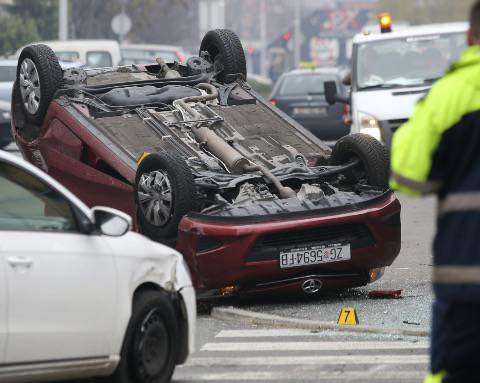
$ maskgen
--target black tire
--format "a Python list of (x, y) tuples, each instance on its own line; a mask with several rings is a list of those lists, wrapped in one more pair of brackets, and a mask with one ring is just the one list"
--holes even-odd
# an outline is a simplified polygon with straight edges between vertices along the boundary
[[(186, 162), (179, 157), (162, 152), (163, 153), (152, 154), (145, 158), (138, 167), (135, 182), (135, 200), (137, 212), (137, 218), (140, 230), (144, 234), (150, 238), (157, 241), (164, 242), (170, 240), (177, 235), (178, 225), (183, 216), (189, 212), (195, 210), (194, 179), (191, 171)], [(155, 224), (150, 222), (142, 206), (139, 195), (139, 191), (143, 191), (140, 183), (144, 174), (148, 173), (159, 171), (167, 176), (171, 191), (170, 217), (167, 221), (160, 224)]]
[(200, 54), (204, 51), (208, 52), (217, 72), (223, 66), (223, 71), (217, 76), (217, 80), (221, 83), (228, 83), (237, 80), (235, 75), (242, 74), (246, 80), (247, 72), (245, 54), (240, 40), (234, 32), (226, 29), (218, 29), (207, 32), (200, 45)]
[[(42, 123), (48, 108), (56, 92), (62, 84), (63, 78), (63, 73), (57, 57), (50, 47), (40, 44), (25, 46), (20, 55), (17, 67), (17, 78), (16, 85), (22, 99), (21, 106), (27, 120), (32, 124), (39, 125)], [(31, 60), (35, 65), (36, 70), (38, 71), (39, 101), (38, 110), (33, 113), (27, 109), (23, 98), (22, 87), (20, 83), (20, 76), (21, 68), (25, 60)], [(23, 85), (23, 90), (27, 89)]]
[(354, 134), (343, 137), (339, 140), (334, 147), (330, 159), (330, 165), (343, 165), (355, 159), (360, 159), (365, 174), (366, 180), (369, 185), (380, 188), (388, 188), (390, 169), (390, 158), (389, 153), (385, 147), (377, 140), (369, 135), (361, 134)]
[(112, 383), (163, 383), (170, 382), (177, 361), (179, 332), (174, 308), (167, 293), (158, 291), (144, 291), (135, 297), (132, 314), (125, 336), (121, 352), (119, 365), (111, 379)]

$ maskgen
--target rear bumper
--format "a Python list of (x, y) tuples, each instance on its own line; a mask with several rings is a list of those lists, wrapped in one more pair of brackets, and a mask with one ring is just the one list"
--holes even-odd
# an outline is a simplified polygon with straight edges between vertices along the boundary
[[(235, 293), (266, 292), (276, 290), (297, 291), (306, 279), (312, 278), (320, 280), (324, 288), (343, 288), (365, 285), (371, 281), (369, 271), (391, 265), (400, 251), (401, 234), (400, 219), (400, 204), (392, 192), (381, 200), (364, 209), (352, 212), (272, 220), (268, 222), (234, 223), (199, 219), (187, 216), (180, 223), (177, 244), (177, 248), (185, 257), (192, 271), (194, 283), (199, 292), (232, 287)], [(308, 233), (308, 244), (317, 243), (331, 244), (338, 240), (344, 241), (345, 235), (351, 235), (351, 260), (340, 262), (289, 269), (280, 269), (279, 255), (283, 244), (272, 244), (264, 246), (264, 238), (276, 238), (282, 243), (282, 237), (292, 233)], [(325, 239), (322, 235), (335, 232), (338, 228), (342, 228), (341, 238)], [(319, 239), (314, 239), (318, 229)], [(351, 226), (352, 232), (348, 231)]]

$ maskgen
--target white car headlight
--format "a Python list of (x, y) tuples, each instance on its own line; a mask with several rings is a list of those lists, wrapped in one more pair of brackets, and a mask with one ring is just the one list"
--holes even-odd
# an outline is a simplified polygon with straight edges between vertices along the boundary
[(2, 111), (4, 112), (0, 112), (2, 113), (2, 117), (6, 119), (6, 120), (10, 120), (11, 119), (11, 115), (9, 111)]
[(360, 133), (366, 134), (371, 136), (378, 140), (378, 141), (382, 142), (382, 136), (380, 124), (378, 120), (374, 117), (366, 113), (360, 112), (358, 114), (358, 120), (360, 123)]

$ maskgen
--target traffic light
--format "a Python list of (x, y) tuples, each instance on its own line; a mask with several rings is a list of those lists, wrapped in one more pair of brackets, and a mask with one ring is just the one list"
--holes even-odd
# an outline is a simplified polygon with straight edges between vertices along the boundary
[(285, 42), (288, 42), (290, 39), (291, 41), (292, 33), (289, 31), (283, 33), (282, 38)]

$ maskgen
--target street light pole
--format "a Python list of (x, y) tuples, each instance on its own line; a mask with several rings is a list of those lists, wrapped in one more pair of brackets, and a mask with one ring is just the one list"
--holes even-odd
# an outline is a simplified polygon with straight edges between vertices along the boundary
[(268, 72), (267, 65), (267, 43), (268, 45), (267, 36), (267, 19), (266, 4), (266, 0), (261, 0), (260, 5), (260, 10), (259, 14), (260, 18), (260, 41), (261, 45), (260, 58), (260, 72), (262, 76), (266, 77)]
[(294, 19), (294, 64), (297, 68), (301, 60), (301, 44), (302, 40), (301, 31), (301, 22), (302, 0), (295, 0)]
[(67, 40), (68, 38), (68, 0), (59, 0), (59, 11), (58, 36), (59, 40)]

